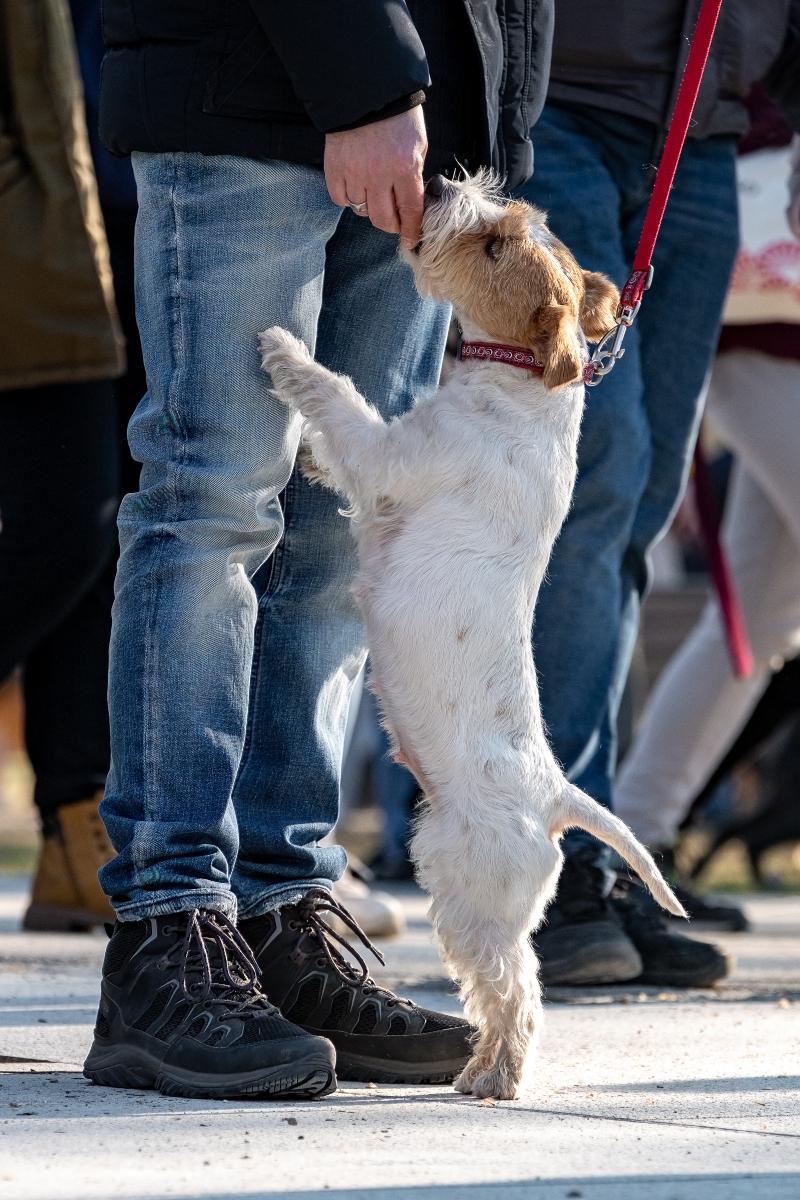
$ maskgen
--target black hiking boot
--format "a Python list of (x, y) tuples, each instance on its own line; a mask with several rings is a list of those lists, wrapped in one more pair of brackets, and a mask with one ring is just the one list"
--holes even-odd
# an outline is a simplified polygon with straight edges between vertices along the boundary
[(733, 967), (732, 959), (715, 946), (683, 935), (670, 932), (666, 927), (667, 919), (656, 902), (640, 883), (623, 878), (619, 878), (612, 895), (612, 901), (624, 929), (641, 956), (643, 970), (636, 982), (656, 986), (687, 987), (709, 987), (729, 974)]
[(84, 1066), (84, 1075), (95, 1083), (112, 1087), (156, 1089), (163, 1094), (196, 1098), (271, 1097), (313, 1098), (336, 1089), (334, 1048), (326, 1038), (311, 1036), (285, 1019), (257, 986), (258, 969), (249, 947), (228, 918), (217, 912), (201, 909), (133, 922), (117, 922), (105, 954), (100, 1004), (92, 1047)]
[(540, 962), (540, 979), (544, 986), (577, 986), (625, 982), (640, 975), (643, 965), (639, 953), (624, 930), (608, 896), (614, 881), (613, 872), (607, 871), (598, 863), (598, 851), (591, 847), (586, 847), (566, 857), (555, 897), (547, 911), (544, 925), (530, 939)]
[[(319, 890), (308, 895), (301, 903), (241, 922), (239, 928), (251, 946), (262, 973), (266, 994), (293, 1022), (312, 1034), (330, 1039), (336, 1048), (338, 1078), (353, 1081), (414, 1084), (450, 1082), (462, 1070), (472, 1053), (470, 1038), (476, 1031), (464, 1020), (425, 1010), (379, 986), (371, 979), (363, 958), (322, 920), (326, 912), (335, 913), (379, 960), (383, 960), (348, 912), (326, 892)], [(334, 943), (344, 947), (357, 960), (359, 968), (350, 965)]]

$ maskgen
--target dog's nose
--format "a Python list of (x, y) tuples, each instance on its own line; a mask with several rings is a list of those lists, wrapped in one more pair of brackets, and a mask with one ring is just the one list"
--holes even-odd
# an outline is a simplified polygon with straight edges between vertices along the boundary
[(440, 174), (435, 174), (428, 181), (425, 188), (425, 192), (431, 196), (439, 198), (444, 191), (446, 184), (446, 179)]

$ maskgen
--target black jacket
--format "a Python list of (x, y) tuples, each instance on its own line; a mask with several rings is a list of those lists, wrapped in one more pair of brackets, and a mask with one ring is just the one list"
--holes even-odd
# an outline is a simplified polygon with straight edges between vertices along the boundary
[[(800, 130), (800, 0), (724, 0), (687, 136), (698, 139), (716, 135), (740, 135), (748, 129), (748, 117), (743, 101), (754, 81), (763, 79), (769, 94), (782, 106), (794, 128)], [(555, 103), (575, 102), (646, 117), (630, 94), (638, 79), (630, 66), (650, 43), (649, 35), (664, 21), (664, 7), (652, 0), (558, 0), (549, 98)], [(661, 120), (667, 123), (673, 110), (701, 7), (701, 0), (685, 0), (676, 58), (670, 45), (662, 46), (662, 71), (640, 75), (639, 83), (649, 90), (647, 100), (658, 108), (658, 76), (667, 81)]]
[(363, 125), (409, 109), (424, 99), (430, 149), (425, 172), (454, 170), (457, 160), (467, 167), (494, 166), (514, 187), (532, 173), (532, 149), (528, 134), (544, 103), (552, 38), (553, 0), (110, 0), (104, 0), (104, 32), (109, 48), (103, 67), (100, 112), (101, 137), (111, 152), (186, 151), (277, 159), (322, 166), (325, 133)]

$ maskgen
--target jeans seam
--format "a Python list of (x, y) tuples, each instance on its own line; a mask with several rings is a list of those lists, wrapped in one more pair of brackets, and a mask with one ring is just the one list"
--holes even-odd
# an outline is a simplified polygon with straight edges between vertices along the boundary
[(270, 569), (267, 584), (262, 595), (258, 600), (252, 659), (255, 669), (251, 670), (248, 698), (248, 706), (246, 728), (238, 767), (231, 794), (235, 794), (237, 782), (252, 744), (255, 703), (262, 662), (261, 651), (267, 607), (279, 588), (282, 581), (284, 562), (283, 550), (291, 519), (295, 469), (294, 467), (284, 490), (281, 506), (283, 511), (283, 528), (281, 536), (270, 558)]
[[(170, 276), (170, 293), (173, 300), (173, 309), (170, 330), (170, 345), (172, 356), (172, 368), (166, 408), (181, 436), (179, 460), (171, 470), (172, 478), (172, 520), (177, 521), (179, 516), (178, 477), (180, 467), (185, 457), (186, 432), (173, 404), (178, 385), (177, 380), (185, 354), (185, 343), (182, 319), (180, 288), (179, 231), (177, 212), (178, 157), (173, 154), (170, 158), (172, 170), (169, 211), (173, 222), (173, 255), (169, 266)], [(150, 781), (152, 777), (154, 764), (151, 758), (152, 737), (156, 724), (153, 720), (153, 709), (159, 706), (151, 702), (149, 682), (152, 677), (151, 639), (147, 635), (145, 643), (144, 679), (148, 681), (146, 701), (143, 706), (143, 728), (144, 750), (142, 758), (146, 771), (144, 791), (145, 812), (148, 820), (153, 820), (154, 816), (150, 801), (151, 794)], [(160, 608), (161, 586), (156, 582), (151, 590), (151, 602), (148, 610), (146, 630), (150, 630)], [(157, 536), (153, 575), (158, 580), (167, 540), (161, 531)]]

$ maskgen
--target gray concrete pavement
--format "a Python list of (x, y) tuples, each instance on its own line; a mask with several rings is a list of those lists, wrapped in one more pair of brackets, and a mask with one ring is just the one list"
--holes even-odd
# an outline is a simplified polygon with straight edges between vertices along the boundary
[[(91, 1039), (104, 935), (24, 935), (18, 931), (25, 881), (0, 883), (0, 1200), (79, 1200), (112, 1197), (320, 1200), (544, 1200), (573, 1196), (593, 1200), (799, 1200), (800, 1182), (800, 897), (752, 897), (746, 901), (754, 932), (715, 938), (738, 956), (739, 968), (722, 988), (696, 994), (642, 988), (562, 989), (549, 998), (535, 1093), (526, 1101), (491, 1104), (460, 1097), (444, 1086), (413, 1088), (344, 1084), (335, 1096), (313, 1103), (188, 1101), (91, 1086), (79, 1072)], [(430, 939), (422, 894), (401, 887), (410, 927), (403, 939), (384, 945), (388, 965), (375, 973), (424, 1004), (457, 1012)]]

